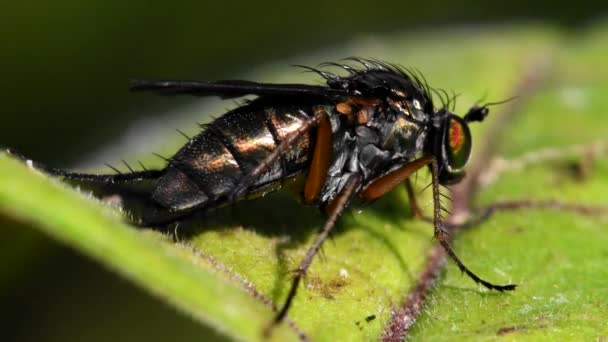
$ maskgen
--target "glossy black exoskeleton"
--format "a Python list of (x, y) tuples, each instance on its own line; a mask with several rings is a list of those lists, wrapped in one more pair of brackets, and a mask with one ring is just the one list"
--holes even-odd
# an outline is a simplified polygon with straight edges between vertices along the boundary
[(151, 185), (147, 198), (155, 207), (154, 213), (143, 217), (144, 225), (156, 225), (174, 221), (192, 213), (224, 205), (237, 200), (279, 188), (287, 180), (299, 178), (304, 179), (296, 193), (303, 203), (321, 207), (328, 215), (325, 225), (298, 268), (287, 299), (276, 317), (276, 323), (283, 319), (295, 295), (300, 281), (343, 210), (353, 201), (366, 202), (374, 200), (402, 183), (406, 184), (414, 213), (420, 213), (408, 177), (421, 168), (428, 166), (432, 174), (435, 236), (462, 270), (477, 282), (488, 288), (501, 291), (514, 289), (516, 285), (495, 285), (479, 278), (465, 267), (451, 250), (446, 238), (440, 216), (439, 185), (461, 181), (471, 150), (471, 135), (467, 123), (483, 120), (488, 113), (488, 106), (475, 106), (462, 118), (452, 113), (446, 96), (442, 108), (436, 108), (431, 95), (433, 91), (419, 74), (391, 64), (372, 60), (353, 58), (349, 61), (355, 65), (329, 63), (323, 66), (338, 67), (345, 71), (345, 76), (309, 67), (326, 80), (326, 85), (282, 84), (268, 84), (245, 81), (134, 81), (132, 91), (154, 91), (167, 95), (183, 94), (232, 98), (253, 94), (256, 98), (216, 119), (168, 160), (166, 168), (111, 175), (99, 175), (76, 173), (52, 168), (27, 160), (36, 168), (67, 179), (117, 186), (146, 182)]

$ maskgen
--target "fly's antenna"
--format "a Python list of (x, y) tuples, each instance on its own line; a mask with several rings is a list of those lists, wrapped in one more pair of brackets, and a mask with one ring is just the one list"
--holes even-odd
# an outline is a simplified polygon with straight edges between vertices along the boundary
[(507, 99), (494, 102), (489, 102), (485, 103), (482, 107), (486, 107), (491, 106), (504, 104), (510, 102), (519, 98), (521, 96), (513, 96), (509, 98), (507, 98)]
[(485, 102), (486, 98), (487, 100), (488, 95), (488, 91), (486, 89), (483, 94), (481, 98), (476, 101), (475, 104), (476, 106), (479, 103)]
[(482, 105), (476, 105), (478, 104), (473, 105), (468, 112), (464, 117), (464, 121), (468, 123), (471, 122), (477, 121), (482, 122), (489, 113), (489, 106), (498, 105), (503, 104), (509, 102), (518, 98), (520, 96), (515, 96), (504, 100), (493, 102), (488, 102)]

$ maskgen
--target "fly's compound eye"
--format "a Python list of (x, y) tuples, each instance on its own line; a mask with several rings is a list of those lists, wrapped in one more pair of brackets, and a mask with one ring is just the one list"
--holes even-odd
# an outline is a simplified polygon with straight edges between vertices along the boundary
[(456, 116), (451, 116), (449, 120), (449, 125), (444, 143), (444, 156), (447, 157), (447, 165), (451, 172), (458, 172), (462, 170), (466, 164), (469, 158), (471, 150), (471, 135), (468, 126), (464, 120)]

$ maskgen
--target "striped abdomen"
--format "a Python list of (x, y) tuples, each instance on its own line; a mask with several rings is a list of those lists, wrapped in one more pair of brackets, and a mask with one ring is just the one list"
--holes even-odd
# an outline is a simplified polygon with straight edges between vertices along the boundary
[[(229, 112), (211, 123), (206, 129), (195, 137), (172, 158), (153, 195), (153, 199), (164, 207), (175, 210), (181, 210), (196, 207), (204, 207), (230, 195), (235, 186), (275, 149), (285, 137), (302, 125), (311, 116), (312, 108), (303, 106), (282, 106), (274, 107), (256, 106), (255, 102)], [(305, 135), (254, 182), (250, 190), (254, 190), (295, 175), (305, 170), (309, 160), (311, 140), (309, 135)]]

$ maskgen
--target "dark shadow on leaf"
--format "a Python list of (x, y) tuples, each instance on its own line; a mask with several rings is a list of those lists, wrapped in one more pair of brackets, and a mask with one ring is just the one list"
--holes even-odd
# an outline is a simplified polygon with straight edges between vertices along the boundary
[[(286, 289), (292, 276), (292, 270), (297, 267), (297, 263), (290, 263), (285, 255), (287, 250), (300, 247), (320, 230), (324, 222), (324, 216), (316, 207), (302, 205), (286, 192), (278, 191), (256, 199), (240, 201), (227, 206), (204, 211), (194, 212), (185, 217), (155, 228), (171, 235), (178, 240), (190, 240), (206, 231), (229, 231), (233, 228), (241, 227), (270, 238), (279, 238), (274, 251), (278, 260), (277, 277), (270, 296), (274, 301), (278, 300)], [(388, 222), (397, 227), (404, 226), (403, 222), (412, 220), (412, 214), (402, 188), (387, 194), (378, 200), (363, 206), (355, 204), (344, 215), (332, 232), (332, 236), (337, 236), (344, 231), (343, 227), (356, 227), (365, 231), (370, 237), (379, 241), (394, 257), (402, 271), (406, 273), (408, 278), (413, 281), (414, 277), (408, 265), (399, 252), (400, 247), (390, 237), (360, 223), (352, 216), (352, 210), (363, 210), (381, 221)], [(134, 189), (122, 187), (115, 189), (106, 186), (101, 193), (99, 189), (93, 189), (96, 196), (103, 198), (109, 198), (111, 194), (119, 192), (122, 203), (128, 213), (133, 217), (141, 217), (141, 213), (153, 207), (149, 191), (145, 189)]]
[(209, 230), (224, 230), (233, 227), (242, 227), (268, 237), (288, 237), (285, 247), (297, 246), (306, 239), (322, 225), (323, 218), (319, 210), (314, 207), (301, 205), (286, 193), (278, 192), (257, 199), (240, 201), (228, 206), (210, 210), (205, 212), (195, 213), (192, 217), (179, 221), (180, 229), (180, 237), (187, 239)]

